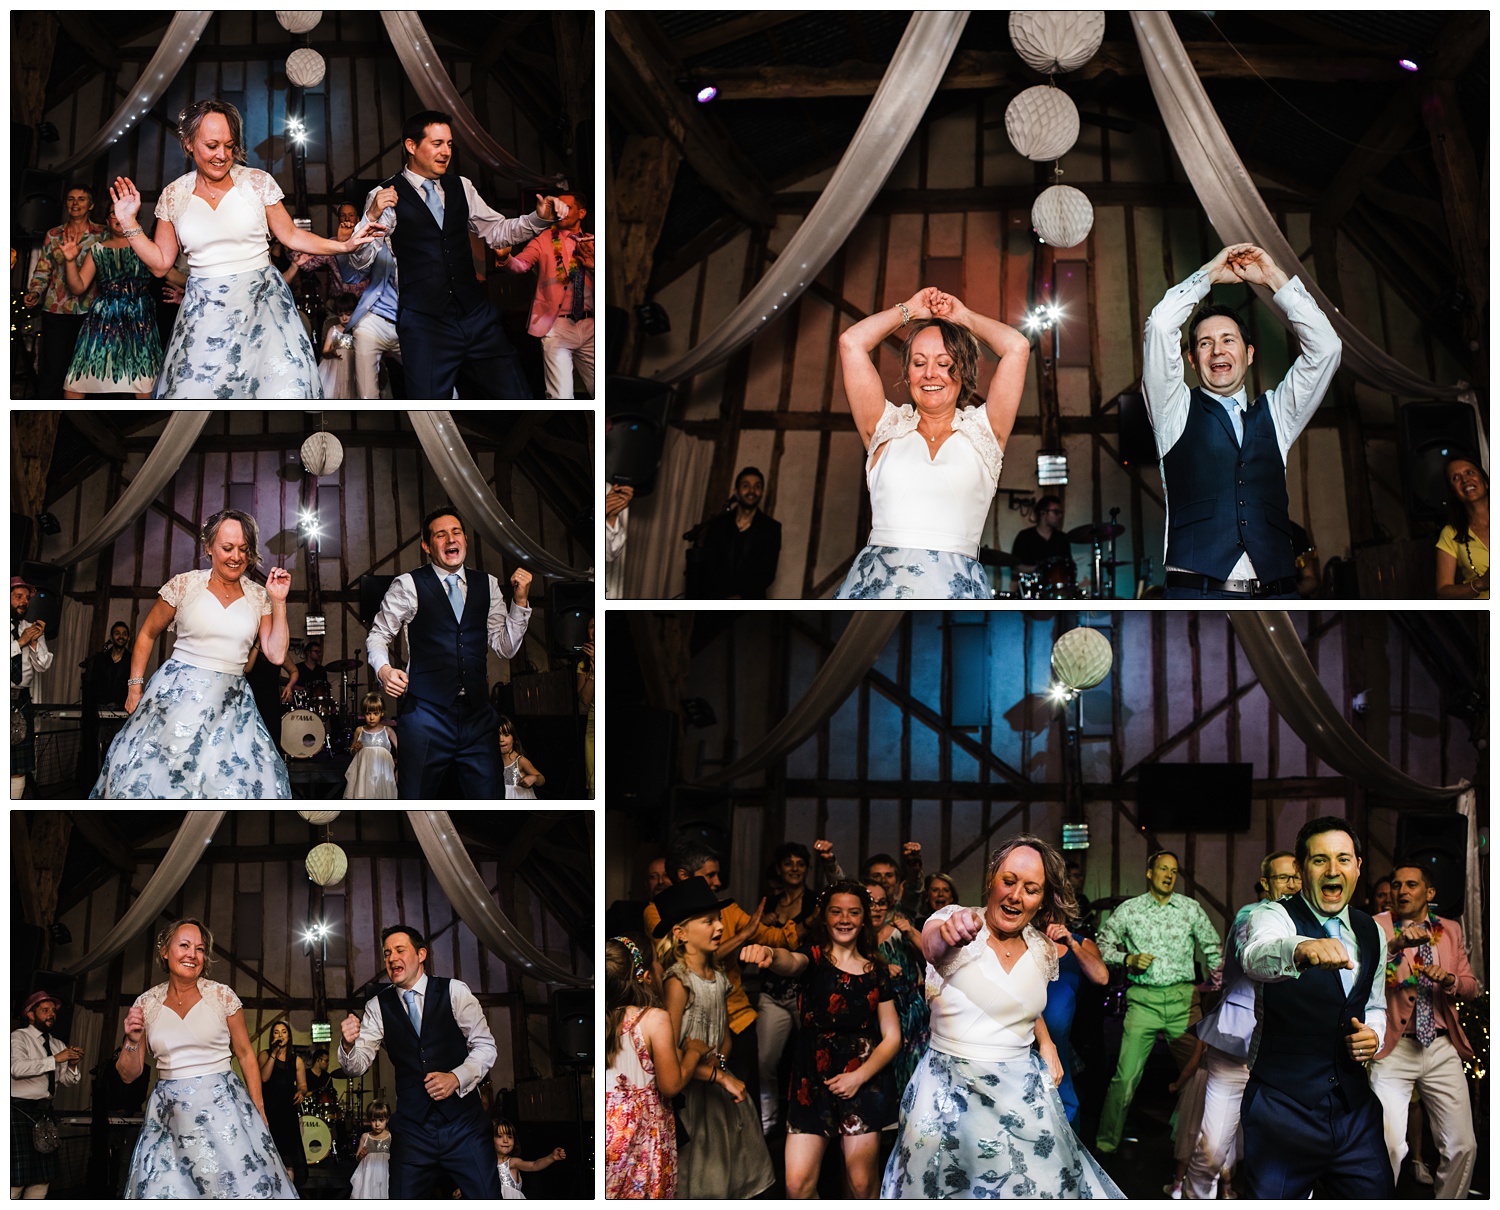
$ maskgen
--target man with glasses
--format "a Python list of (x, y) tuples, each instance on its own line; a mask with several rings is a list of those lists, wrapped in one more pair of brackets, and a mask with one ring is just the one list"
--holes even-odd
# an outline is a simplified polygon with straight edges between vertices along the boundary
[(1071, 545), (1062, 529), (1064, 512), (1061, 500), (1057, 495), (1049, 494), (1041, 497), (1036, 504), (1036, 525), (1021, 531), (1016, 535), (1011, 554), (1017, 560), (1017, 572), (1032, 573), (1039, 565), (1055, 560), (1072, 560)]
[[(1244, 972), (1239, 957), (1249, 931), (1249, 919), (1255, 903), (1240, 908), (1228, 933), (1222, 981), (1225, 991), (1218, 1007), (1192, 1028), (1200, 1043), (1201, 1054), (1194, 1057), (1208, 1072), (1200, 1134), (1184, 1179), (1183, 1195), (1192, 1200), (1215, 1200), (1220, 1174), (1230, 1160), (1239, 1124), (1241, 1100), (1249, 1077), (1248, 1054), (1255, 1027), (1255, 983)], [(1264, 901), (1275, 902), (1301, 891), (1301, 874), (1292, 851), (1277, 851), (1263, 859), (1258, 887)]]
[(1107, 1090), (1096, 1141), (1097, 1151), (1113, 1154), (1123, 1137), (1126, 1115), (1158, 1034), (1172, 1044), (1188, 1030), (1196, 976), (1193, 965), (1195, 944), (1202, 951), (1206, 970), (1217, 971), (1223, 959), (1219, 939), (1201, 906), (1187, 896), (1172, 894), (1180, 872), (1177, 855), (1167, 850), (1152, 855), (1146, 869), (1148, 892), (1123, 902), (1100, 929), (1096, 943), (1107, 966), (1124, 966), (1127, 975), (1126, 1009), (1118, 1068)]

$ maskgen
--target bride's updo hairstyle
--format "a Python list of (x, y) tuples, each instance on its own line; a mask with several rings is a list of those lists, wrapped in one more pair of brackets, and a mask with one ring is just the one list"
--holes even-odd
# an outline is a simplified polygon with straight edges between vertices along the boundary
[(177, 135), (182, 143), (191, 168), (195, 166), (190, 148), (204, 119), (211, 113), (217, 113), (224, 117), (229, 126), (232, 149), (233, 162), (242, 165), (247, 165), (242, 116), (233, 104), (215, 99), (195, 101), (178, 115)]
[(213, 962), (213, 940), (211, 931), (200, 921), (194, 918), (182, 918), (173, 922), (157, 935), (155, 947), (158, 963), (164, 971), (169, 970), (167, 951), (179, 931), (186, 926), (193, 926), (198, 930), (204, 947), (204, 957), (202, 974), (206, 976)]
[(1044, 884), (1040, 904), (1030, 924), (1042, 933), (1050, 923), (1061, 923), (1071, 929), (1080, 916), (1074, 892), (1067, 880), (1065, 863), (1060, 853), (1050, 844), (1035, 835), (1020, 835), (1005, 843), (991, 855), (986, 870), (983, 886), (983, 903), (987, 904), (997, 875), (1006, 858), (1018, 848), (1029, 847), (1041, 857), (1044, 870)]
[(211, 516), (205, 523), (201, 532), (201, 538), (205, 555), (211, 548), (224, 521), (233, 520), (240, 524), (246, 545), (246, 559), (248, 567), (255, 568), (261, 564), (261, 557), (258, 546), (258, 526), (253, 517), (243, 511), (235, 509), (225, 509)]
[(919, 332), (930, 327), (936, 327), (941, 335), (946, 351), (953, 359), (953, 371), (960, 387), (957, 406), (966, 407), (977, 393), (978, 371), (980, 356), (979, 344), (975, 336), (967, 329), (939, 317), (914, 322), (902, 347), (901, 359), (902, 373), (900, 385), (909, 385), (909, 374), (913, 343)]

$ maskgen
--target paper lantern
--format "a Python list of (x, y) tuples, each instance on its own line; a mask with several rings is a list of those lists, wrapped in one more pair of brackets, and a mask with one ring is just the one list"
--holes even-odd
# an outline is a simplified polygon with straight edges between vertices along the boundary
[(1015, 149), (1030, 160), (1049, 161), (1060, 158), (1076, 143), (1080, 129), (1080, 118), (1075, 104), (1061, 89), (1045, 85), (1028, 88), (1016, 96), (1006, 109), (1005, 122), (1007, 133)]
[(1034, 204), (1031, 215), (1033, 227), (1044, 242), (1060, 249), (1071, 248), (1083, 243), (1092, 228), (1093, 214), (1091, 203), (1080, 190), (1067, 186), (1055, 185), (1043, 191)]
[(1113, 652), (1109, 640), (1098, 631), (1087, 627), (1078, 627), (1062, 634), (1053, 645), (1051, 664), (1054, 673), (1062, 683), (1078, 692), (1097, 687), (1109, 673), (1112, 664)]
[(338, 845), (331, 843), (323, 843), (312, 849), (307, 856), (305, 864), (309, 878), (318, 885), (324, 887), (335, 885), (343, 879), (347, 871), (348, 863), (346, 854)]
[(286, 72), (288, 79), (292, 84), (304, 88), (314, 87), (323, 79), (326, 69), (326, 64), (322, 56), (316, 51), (309, 48), (302, 48), (292, 52), (288, 57), (286, 63)]
[(319, 24), (322, 14), (322, 10), (274, 10), (278, 22), (292, 34), (301, 34), (309, 32)]
[(1026, 10), (1010, 12), (1009, 34), (1016, 53), (1033, 69), (1045, 75), (1071, 71), (1083, 66), (1098, 52), (1105, 30), (1105, 13), (1101, 11), (1047, 11)]
[(306, 471), (315, 476), (323, 476), (330, 475), (337, 471), (342, 462), (344, 452), (341, 444), (337, 438), (325, 432), (318, 432), (308, 437), (301, 446), (300, 455), (301, 461)]
[(297, 811), (299, 815), (307, 821), (315, 825), (323, 825), (329, 823), (339, 815), (340, 811)]

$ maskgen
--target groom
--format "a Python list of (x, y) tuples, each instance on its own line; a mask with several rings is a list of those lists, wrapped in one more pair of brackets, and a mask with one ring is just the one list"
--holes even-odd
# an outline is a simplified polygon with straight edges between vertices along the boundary
[[(470, 573), (466, 567), (467, 541), (462, 520), (453, 508), (441, 508), (424, 517), (422, 547), (429, 561), (414, 571), (396, 577), (387, 592), (367, 638), (369, 664), (387, 696), (409, 698), (400, 716), (401, 773), (399, 789), (402, 798), (437, 798), (444, 773), (454, 766), (464, 798), (493, 799), (499, 776), (497, 730), (498, 718), (489, 701), (486, 673), (486, 648), (509, 660), (519, 652), (531, 613), (528, 600), (531, 573), (519, 567), (511, 574), (512, 602), (508, 609), (495, 576)], [(405, 631), (409, 665), (404, 672), (389, 663), (389, 646), (398, 632)]]
[(439, 1172), (447, 1172), (466, 1199), (502, 1197), (488, 1121), (475, 1090), (496, 1059), (496, 1047), (482, 1010), (468, 987), (459, 980), (425, 975), (427, 953), (422, 935), (407, 925), (397, 924), (382, 930), (383, 961), (391, 983), (366, 1005), (362, 1020), (349, 1013), (340, 1025), (343, 1039), (338, 1056), (343, 1071), (355, 1076), (370, 1068), (382, 1043), (395, 1069), (396, 1107), (392, 1122), (389, 1198), (393, 1200), (428, 1197)]

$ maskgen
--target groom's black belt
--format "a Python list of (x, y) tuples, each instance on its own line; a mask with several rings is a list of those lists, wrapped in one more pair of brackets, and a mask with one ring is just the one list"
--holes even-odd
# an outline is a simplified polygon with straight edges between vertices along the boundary
[(1167, 571), (1165, 587), (1229, 593), (1251, 597), (1272, 596), (1295, 592), (1298, 584), (1296, 577), (1286, 577), (1277, 581), (1243, 580), (1220, 581), (1200, 574), (1173, 571)]

